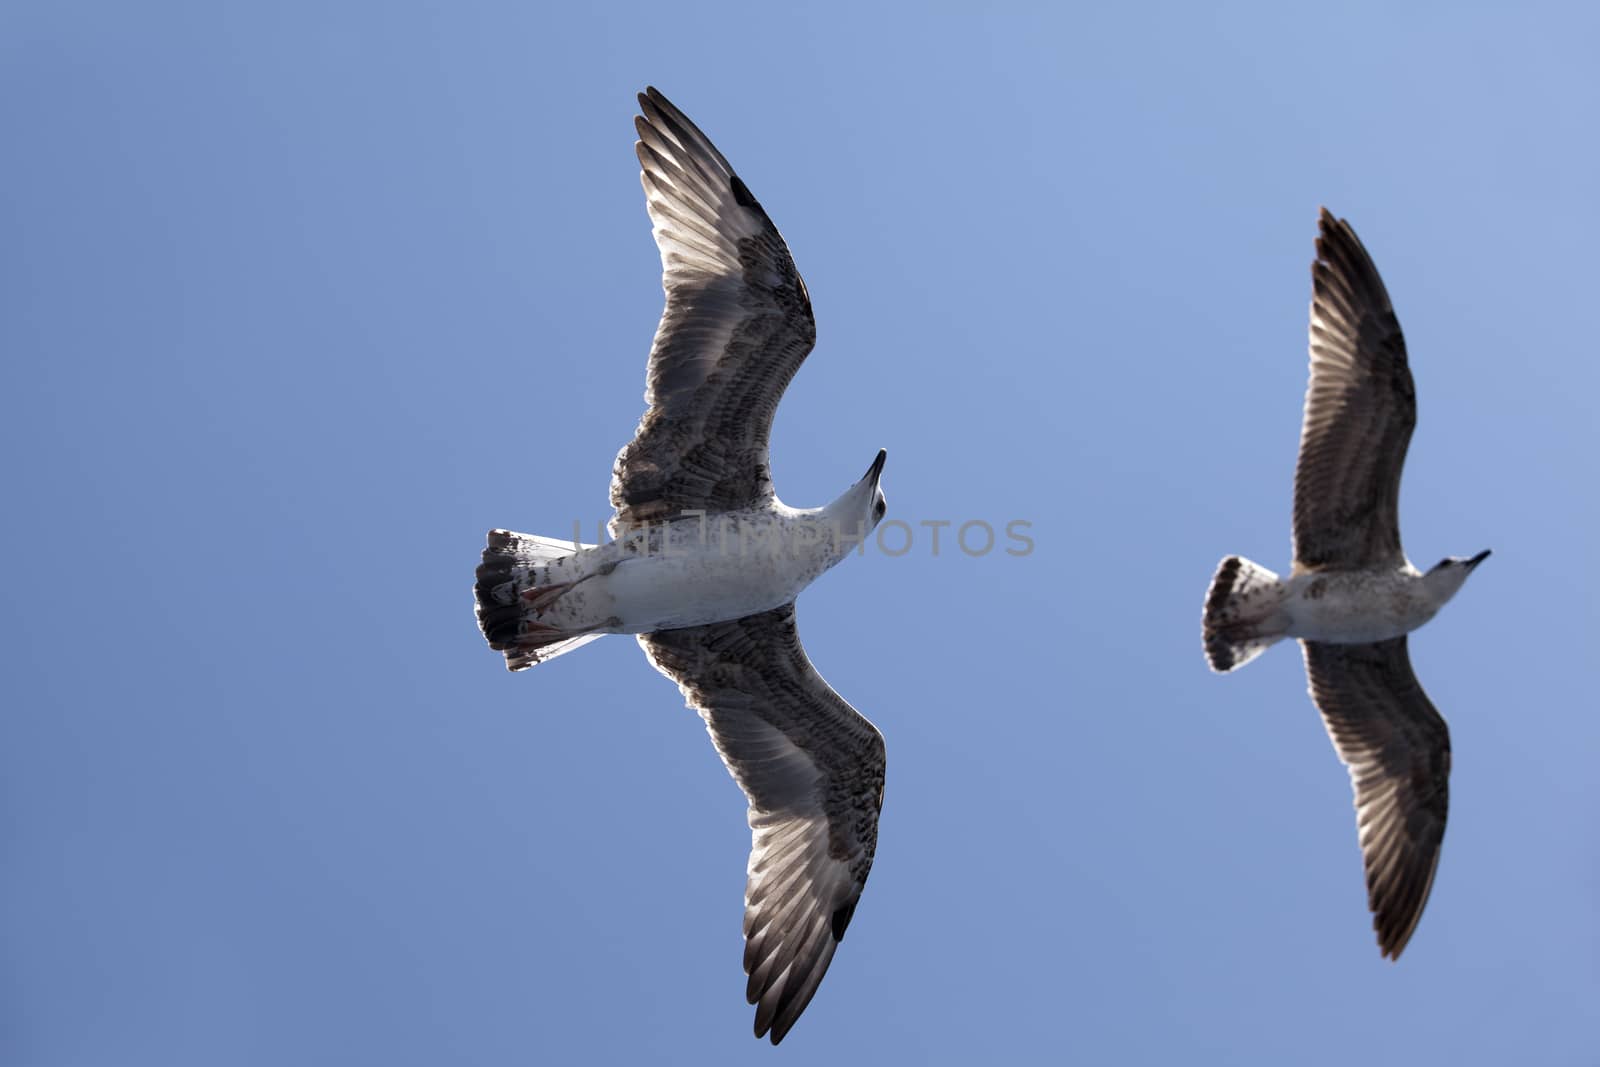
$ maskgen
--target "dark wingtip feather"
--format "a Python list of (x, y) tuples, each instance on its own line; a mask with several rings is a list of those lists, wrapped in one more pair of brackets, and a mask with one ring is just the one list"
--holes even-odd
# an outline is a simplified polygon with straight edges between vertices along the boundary
[(1334, 217), (1326, 208), (1320, 208), (1319, 233), (1315, 243), (1317, 255), (1312, 268), (1315, 295), (1320, 295), (1320, 287), (1337, 283), (1376, 310), (1392, 310), (1392, 304), (1374, 262), (1348, 220)]
[(763, 211), (760, 204), (736, 173), (731, 178), (731, 187), (736, 201), (739, 205), (755, 211)]
[(833, 912), (830, 923), (832, 935), (836, 941), (842, 941), (845, 932), (848, 927), (856, 909), (859, 897), (849, 901)]

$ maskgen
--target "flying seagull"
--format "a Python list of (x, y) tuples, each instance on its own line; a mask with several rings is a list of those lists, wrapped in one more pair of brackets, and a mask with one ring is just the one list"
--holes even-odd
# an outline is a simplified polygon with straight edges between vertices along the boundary
[(795, 599), (811, 582), (854, 550), (885, 515), (881, 449), (862, 478), (824, 508), (796, 509), (777, 500), (770, 476), (768, 444), (772, 418), (786, 387), (813, 346), (815, 329), (809, 296), (785, 243), (765, 211), (710, 140), (657, 90), (640, 94), (637, 150), (653, 233), (662, 258), (666, 304), (647, 366), (646, 414), (613, 466), (611, 543), (594, 546), (493, 529), (476, 574), (477, 617), (484, 636), (512, 671), (527, 669), (608, 633), (635, 634), (651, 664), (675, 683), (704, 720), (718, 753), (747, 797), (754, 844), (748, 862), (744, 927), (748, 1001), (756, 1006), (755, 1034), (780, 1042), (812, 999), (851, 920), (874, 858), (886, 756), (880, 732), (827, 684), (810, 662), (797, 637)]
[(1397, 960), (1417, 925), (1433, 883), (1446, 822), (1451, 748), (1446, 724), (1418, 683), (1409, 660), (1406, 635), (1432, 619), (1490, 553), (1446, 558), (1422, 574), (1402, 551), (1398, 521), (1398, 496), (1404, 458), (1416, 419), (1415, 391), (1400, 327), (1376, 267), (1348, 223), (1323, 210), (1321, 216), (1310, 315), (1310, 374), (1295, 481), (1293, 524), (1294, 563), (1287, 579), (1237, 555), (1223, 559), (1210, 585), (1203, 612), (1204, 648), (1212, 669), (1220, 673), (1237, 669), (1286, 636), (1301, 639), (1312, 698), (1352, 779), (1369, 897), (1380, 951)]

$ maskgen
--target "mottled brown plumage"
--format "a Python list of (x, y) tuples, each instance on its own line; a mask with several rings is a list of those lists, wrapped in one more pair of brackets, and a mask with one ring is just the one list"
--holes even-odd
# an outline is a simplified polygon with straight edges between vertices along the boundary
[(759, 505), (774, 496), (767, 460), (771, 422), (786, 387), (813, 346), (816, 334), (808, 293), (779, 232), (723, 156), (694, 124), (652, 87), (639, 96), (638, 152), (649, 213), (662, 259), (666, 305), (654, 341), (647, 373), (646, 411), (631, 442), (621, 450), (614, 468), (612, 495), (616, 528), (673, 518), (686, 510), (729, 511)]
[(757, 1006), (755, 1033), (778, 1043), (810, 1002), (849, 923), (873, 862), (884, 783), (885, 751), (880, 733), (822, 680), (800, 645), (793, 605), (723, 623), (640, 635), (639, 642), (656, 668), (678, 683), (689, 705), (700, 711), (719, 754), (748, 798), (753, 847), (748, 866), (745, 919), (747, 999)]
[(1399, 488), (1404, 461), (1416, 420), (1416, 396), (1402, 332), (1377, 268), (1348, 223), (1322, 210), (1313, 279), (1310, 336), (1310, 373), (1295, 480), (1293, 532), (1296, 570), (1347, 569), (1403, 562), (1398, 515)]
[[(1399, 491), (1404, 462), (1416, 421), (1416, 395), (1402, 331), (1378, 271), (1350, 224), (1320, 211), (1310, 324), (1311, 366), (1294, 491), (1295, 571), (1380, 568), (1406, 565), (1399, 528)], [(1450, 759), (1448, 729), (1414, 676), (1404, 637), (1370, 644), (1302, 642), (1312, 698), (1352, 779), (1371, 910), (1382, 953), (1398, 959), (1421, 916), (1437, 867), (1447, 814)]]
[(1451, 760), (1448, 728), (1415, 678), (1409, 658), (1405, 637), (1365, 645), (1302, 641), (1310, 691), (1341, 759), (1347, 764), (1352, 780), (1371, 911), (1380, 948), (1385, 957), (1399, 958), (1422, 914), (1439, 860), (1448, 809), (1448, 781)]

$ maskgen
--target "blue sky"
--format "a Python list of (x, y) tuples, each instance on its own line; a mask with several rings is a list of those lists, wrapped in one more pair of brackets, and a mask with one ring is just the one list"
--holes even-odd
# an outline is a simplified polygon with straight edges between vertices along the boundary
[[(0, 436), (6, 455), (5, 707), (0, 732), (0, 1060), (16, 1066), (861, 1062), (1593, 1063), (1600, 1020), (1596, 645), (1594, 234), (1600, 230), (1595, 9), (1572, 5), (1097, 5), (973, 5), (55, 4), (0, 12), (0, 123), (8, 158), (0, 215)], [(785, 233), (814, 299), (820, 340), (777, 416), (773, 463), (780, 494), (799, 506), (830, 500), (886, 446), (889, 509), (921, 533), (911, 553), (850, 559), (801, 598), (801, 630), (819, 670), (885, 732), (890, 763), (877, 866), (819, 998), (779, 1050), (754, 1043), (739, 964), (745, 806), (691, 711), (624, 637), (512, 677), (475, 631), (469, 585), (486, 528), (557, 534), (605, 518), (608, 467), (635, 424), (661, 292), (632, 146), (633, 93), (658, 85), (715, 139)], [(1401, 498), (1406, 546), (1420, 564), (1492, 547), (1495, 556), (1412, 645), (1417, 672), (1454, 731), (1451, 821), (1432, 901), (1402, 961), (1381, 961), (1369, 927), (1348, 788), (1289, 646), (1224, 679), (1204, 667), (1200, 604), (1216, 560), (1233, 551), (1285, 569), (1317, 205), (1351, 219), (1384, 274), (1409, 340), (1422, 412)], [(932, 553), (922, 521), (1032, 522), (1031, 555)]]

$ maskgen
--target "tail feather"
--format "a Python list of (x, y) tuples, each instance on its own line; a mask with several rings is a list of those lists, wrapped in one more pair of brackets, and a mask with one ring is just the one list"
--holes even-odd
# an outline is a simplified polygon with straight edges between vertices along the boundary
[(1277, 574), (1242, 557), (1230, 556), (1221, 562), (1209, 588), (1203, 614), (1204, 647), (1211, 669), (1219, 673), (1226, 673), (1245, 665), (1285, 636), (1285, 625), (1281, 611), (1287, 590)]
[(509, 671), (523, 670), (573, 650), (603, 635), (599, 633), (566, 631), (537, 621), (538, 608), (522, 594), (543, 584), (542, 571), (551, 564), (593, 546), (499, 529), (490, 531), (476, 574), (475, 596), (478, 623), (491, 648), (503, 652)]

